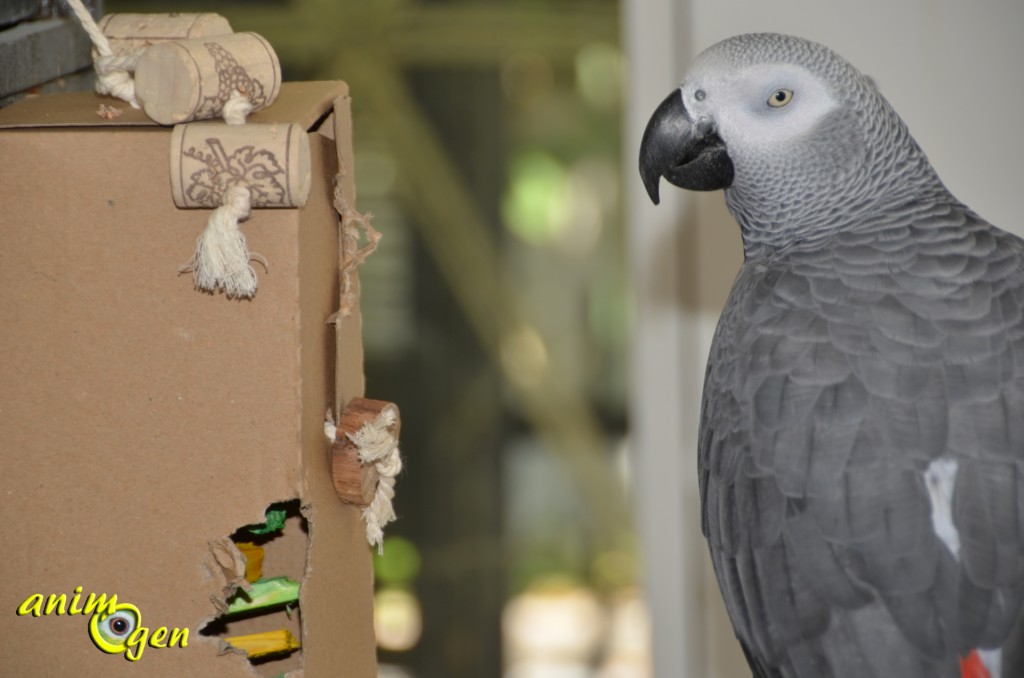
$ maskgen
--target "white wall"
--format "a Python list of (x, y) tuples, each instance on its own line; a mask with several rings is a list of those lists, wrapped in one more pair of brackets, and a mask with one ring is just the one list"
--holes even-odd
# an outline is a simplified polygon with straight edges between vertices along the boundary
[(738, 232), (718, 194), (689, 196), (663, 183), (662, 206), (651, 207), (637, 175), (636, 160), (640, 136), (650, 112), (679, 83), (692, 56), (718, 40), (742, 32), (775, 31), (796, 34), (827, 44), (873, 78), (904, 119), (953, 193), (998, 226), (1024, 236), (1024, 223), (1017, 205), (1024, 181), (1024, 3), (1020, 0), (863, 0), (857, 3), (803, 0), (623, 0), (623, 38), (631, 69), (624, 145), (630, 255), (635, 308), (631, 374), (633, 447), (636, 451), (637, 509), (646, 556), (646, 573), (654, 633), (657, 677), (732, 678), (749, 674), (725, 623), (698, 527), (694, 440), (701, 379), (711, 332), (740, 259)]
[(681, 295), (684, 289), (679, 257), (684, 231), (680, 227), (683, 215), (692, 205), (692, 197), (678, 191), (666, 191), (657, 209), (646, 198), (636, 170), (641, 133), (651, 112), (668, 93), (692, 53), (686, 15), (673, 0), (631, 0), (623, 4), (623, 35), (629, 66), (624, 152), (631, 273), (636, 329), (631, 348), (631, 447), (636, 453), (633, 474), (639, 529), (645, 553), (645, 574), (654, 640), (654, 663), (657, 676), (707, 676), (706, 637), (702, 621), (699, 589), (705, 578), (704, 550), (696, 517), (698, 502), (694, 473), (696, 458), (692, 444), (700, 393), (693, 387), (699, 380), (699, 333), (684, 310)]

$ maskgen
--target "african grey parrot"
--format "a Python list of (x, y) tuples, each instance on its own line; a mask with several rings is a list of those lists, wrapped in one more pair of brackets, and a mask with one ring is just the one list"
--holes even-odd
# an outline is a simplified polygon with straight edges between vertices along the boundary
[(1024, 677), (1024, 613), (1024, 241), (989, 224), (949, 193), (902, 121), (870, 80), (824, 45), (777, 34), (749, 34), (725, 40), (699, 55), (681, 85), (657, 108), (645, 130), (640, 151), (640, 175), (656, 204), (660, 177), (691, 190), (724, 189), (727, 205), (740, 225), (745, 258), (717, 327), (706, 372), (698, 446), (702, 528), (729, 616), (755, 677), (817, 678)]

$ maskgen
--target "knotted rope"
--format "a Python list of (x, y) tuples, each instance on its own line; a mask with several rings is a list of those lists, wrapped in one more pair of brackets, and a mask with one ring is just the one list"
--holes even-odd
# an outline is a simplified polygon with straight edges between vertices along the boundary
[[(397, 436), (393, 433), (397, 418), (397, 411), (392, 406), (384, 408), (374, 420), (366, 423), (354, 433), (346, 434), (357, 449), (360, 463), (364, 465), (372, 465), (379, 477), (374, 496), (369, 505), (362, 509), (362, 516), (366, 526), (367, 541), (372, 546), (376, 546), (379, 554), (383, 552), (383, 528), (397, 518), (393, 506), (396, 477), (401, 471), (402, 465)], [(337, 425), (328, 417), (324, 424), (324, 433), (331, 442), (335, 441), (337, 434)]]
[(141, 52), (124, 55), (114, 54), (108, 39), (102, 32), (93, 17), (80, 0), (65, 0), (67, 4), (89, 36), (98, 55), (94, 60), (94, 69), (97, 75), (96, 91), (102, 94), (107, 94), (126, 101), (134, 108), (141, 108), (135, 96), (135, 84), (132, 75)]

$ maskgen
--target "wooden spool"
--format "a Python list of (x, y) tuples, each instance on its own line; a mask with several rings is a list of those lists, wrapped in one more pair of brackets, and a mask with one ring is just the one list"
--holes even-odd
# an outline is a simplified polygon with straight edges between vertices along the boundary
[(337, 429), (337, 433), (331, 449), (332, 478), (337, 492), (342, 501), (360, 507), (367, 507), (373, 500), (380, 476), (372, 465), (363, 465), (359, 459), (359, 451), (349, 436), (356, 433), (364, 424), (375, 421), (388, 407), (395, 412), (395, 423), (391, 431), (397, 440), (400, 429), (400, 418), (397, 406), (390, 402), (360, 398), (353, 398), (342, 414)]
[(147, 48), (139, 58), (135, 72), (135, 93), (146, 114), (160, 124), (170, 125), (195, 120), (211, 119), (220, 116), (225, 104), (235, 91), (246, 97), (255, 110), (269, 106), (277, 97), (281, 82), (280, 64), (274, 50), (264, 38), (254, 33), (237, 33), (213, 37), (157, 43)]
[(170, 153), (171, 192), (174, 203), (180, 208), (216, 208), (221, 206), (224, 189), (231, 185), (239, 185), (250, 189), (250, 203), (253, 208), (301, 207), (307, 202), (311, 181), (309, 138), (306, 131), (298, 124), (260, 124), (228, 125), (221, 123), (192, 123), (175, 126), (171, 134)]
[(140, 51), (156, 43), (231, 34), (233, 30), (226, 18), (213, 13), (140, 14), (131, 13), (116, 13), (106, 15), (99, 20), (97, 25), (107, 38), (114, 55), (126, 55)]

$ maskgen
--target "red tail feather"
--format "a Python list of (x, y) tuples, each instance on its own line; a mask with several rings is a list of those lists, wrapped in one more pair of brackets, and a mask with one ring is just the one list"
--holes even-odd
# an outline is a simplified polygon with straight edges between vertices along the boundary
[(992, 678), (988, 670), (983, 663), (977, 651), (973, 649), (966, 657), (961, 659), (961, 678)]

